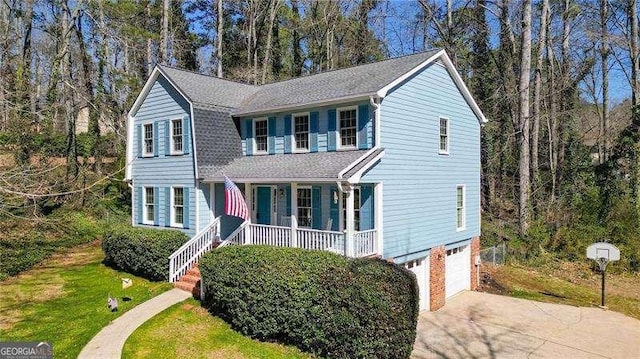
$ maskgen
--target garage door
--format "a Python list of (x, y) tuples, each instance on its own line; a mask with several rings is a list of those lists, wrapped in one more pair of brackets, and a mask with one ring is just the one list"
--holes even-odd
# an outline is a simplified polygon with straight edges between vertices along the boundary
[(415, 260), (405, 263), (405, 267), (411, 271), (416, 275), (417, 280), (420, 299), (419, 302), (419, 309), (420, 311), (429, 309), (429, 257), (419, 259)]
[(468, 245), (458, 247), (449, 249), (446, 251), (445, 274), (445, 288), (446, 297), (448, 298), (463, 290), (467, 290), (470, 289), (470, 246)]

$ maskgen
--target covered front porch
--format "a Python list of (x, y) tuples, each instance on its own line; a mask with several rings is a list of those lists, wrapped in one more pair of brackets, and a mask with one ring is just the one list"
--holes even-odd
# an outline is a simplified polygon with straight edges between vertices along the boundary
[[(316, 250), (325, 250), (351, 257), (361, 257), (379, 254), (378, 233), (375, 223), (376, 184), (365, 184), (351, 185), (345, 182), (313, 183), (252, 183), (239, 184), (243, 189), (250, 212), (251, 219), (242, 223), (231, 233), (223, 236), (227, 243), (241, 245), (253, 244), (294, 247)], [(216, 207), (221, 207), (223, 203), (218, 203)]]

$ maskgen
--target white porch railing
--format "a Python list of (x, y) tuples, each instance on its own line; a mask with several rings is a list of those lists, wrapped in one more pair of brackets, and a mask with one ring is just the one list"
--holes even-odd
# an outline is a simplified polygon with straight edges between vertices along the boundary
[(220, 228), (220, 217), (218, 217), (206, 228), (198, 233), (181, 247), (169, 256), (169, 282), (175, 282), (189, 270), (193, 265), (204, 253), (212, 248), (214, 241), (219, 240)]
[(368, 230), (355, 232), (353, 237), (354, 243), (354, 257), (361, 257), (368, 256), (376, 254), (377, 250), (377, 230), (375, 229)]
[(345, 235), (343, 232), (327, 231), (304, 228), (297, 228), (297, 235), (298, 247), (313, 250), (324, 250), (345, 255)]
[(250, 227), (251, 239), (250, 243), (257, 245), (266, 245), (284, 247), (291, 247), (291, 228), (289, 227), (254, 224), (250, 224), (249, 227)]

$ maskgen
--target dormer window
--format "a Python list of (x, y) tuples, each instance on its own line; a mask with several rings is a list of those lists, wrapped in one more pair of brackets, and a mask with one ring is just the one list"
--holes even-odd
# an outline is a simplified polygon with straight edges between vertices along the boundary
[(347, 108), (338, 110), (339, 116), (339, 126), (340, 144), (340, 148), (357, 148), (357, 108)]
[(266, 118), (259, 119), (254, 119), (254, 140), (255, 148), (254, 153), (259, 154), (264, 154), (268, 153), (268, 122)]
[(301, 152), (305, 152), (309, 150), (309, 114), (298, 114), (293, 116), (294, 122), (294, 127), (295, 151)]

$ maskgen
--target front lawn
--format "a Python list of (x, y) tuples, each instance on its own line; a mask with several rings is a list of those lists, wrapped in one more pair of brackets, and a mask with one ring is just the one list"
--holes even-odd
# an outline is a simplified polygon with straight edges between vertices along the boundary
[[(135, 306), (171, 288), (167, 282), (154, 283), (102, 265), (103, 255), (98, 241), (72, 249), (65, 253), (58, 253), (47, 259), (39, 265), (19, 275), (0, 282), (0, 338), (4, 341), (49, 341), (53, 343), (54, 354), (55, 358), (75, 358), (92, 337), (111, 321)], [(112, 313), (105, 306), (109, 293), (119, 299), (119, 312)], [(125, 290), (126, 295), (133, 299), (126, 302), (122, 300), (123, 292), (120, 281), (122, 277), (133, 278), (133, 286)]]
[(191, 299), (185, 302), (177, 304), (156, 316), (144, 324), (131, 335), (125, 344), (123, 351), (123, 358), (267, 358), (311, 358), (294, 347), (288, 347), (273, 343), (266, 343), (250, 339), (233, 330), (222, 320), (213, 316), (200, 306), (199, 302)]

